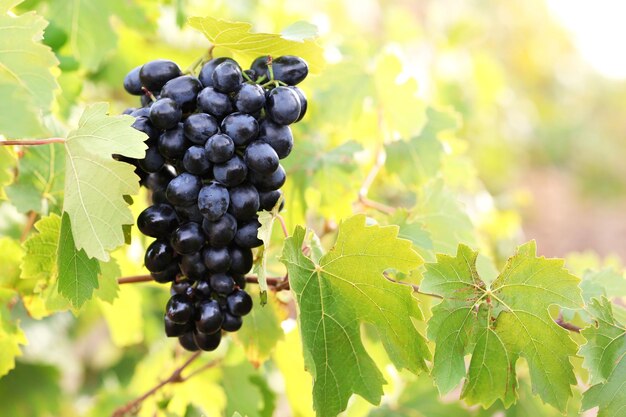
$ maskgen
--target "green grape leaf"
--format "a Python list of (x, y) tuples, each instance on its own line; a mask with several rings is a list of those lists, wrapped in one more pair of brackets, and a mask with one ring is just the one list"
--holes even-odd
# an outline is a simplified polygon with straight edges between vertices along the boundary
[[(555, 305), (572, 308), (582, 306), (582, 300), (577, 278), (564, 269), (562, 260), (536, 257), (536, 244), (532, 241), (519, 247), (517, 253), (509, 259), (496, 280), (491, 283), (482, 280), (475, 267), (478, 253), (460, 244), (456, 256), (438, 255), (437, 262), (427, 264), (420, 290), (443, 297), (443, 301), (433, 308), (433, 315), (428, 326), (428, 337), (436, 343), (432, 375), (441, 393), (450, 392), (462, 379), (466, 378), (461, 396), (469, 403), (489, 406), (499, 399), (508, 407), (515, 401), (517, 385), (515, 367), (518, 358), (523, 357), (529, 365), (533, 389), (544, 401), (563, 411), (571, 394), (571, 387), (576, 381), (569, 358), (575, 355), (576, 346), (565, 329), (558, 326), (549, 315), (548, 306)], [(467, 353), (472, 355), (468, 372), (466, 370), (464, 358)]]
[(385, 167), (387, 171), (400, 177), (403, 183), (418, 187), (438, 174), (441, 164), (441, 160), (444, 150), (439, 138), (441, 132), (458, 128), (458, 121), (454, 114), (444, 111), (440, 111), (433, 108), (426, 109), (427, 121), (420, 134), (407, 141), (401, 140), (395, 141), (385, 145), (386, 156)]
[(314, 38), (318, 36), (318, 30), (317, 26), (308, 22), (304, 21), (297, 21), (285, 28), (281, 32), (281, 37), (288, 40), (298, 41), (302, 41), (308, 39)]
[(593, 298), (606, 297), (621, 297), (626, 296), (626, 281), (624, 274), (611, 267), (608, 267), (597, 270), (587, 270), (583, 275), (580, 286), (583, 292), (583, 297), (587, 303)]
[(97, 260), (88, 257), (84, 250), (78, 250), (75, 246), (69, 216), (65, 212), (62, 217), (59, 241), (57, 262), (58, 266), (58, 291), (62, 295), (71, 303), (74, 308), (80, 308), (84, 302), (91, 298), (93, 291), (99, 287), (98, 280), (98, 276), (100, 272), (100, 267)]
[(223, 378), (222, 382), (227, 400), (225, 415), (229, 415), (238, 412), (249, 417), (271, 417), (275, 407), (275, 400), (276, 394), (267, 387), (267, 382), (251, 364), (244, 360), (236, 364), (223, 366)]
[(324, 65), (323, 49), (312, 39), (297, 41), (283, 38), (280, 34), (258, 33), (251, 33), (252, 26), (248, 23), (226, 21), (208, 16), (206, 17), (191, 17), (188, 21), (191, 27), (203, 33), (215, 47), (221, 47), (229, 50), (251, 61), (256, 58), (263, 55), (277, 56), (286, 55), (296, 55), (301, 57), (308, 63), (310, 71), (314, 73), (319, 72)]
[(107, 116), (108, 104), (99, 102), (86, 108), (79, 122), (78, 128), (70, 133), (65, 143), (66, 154), (65, 197), (63, 209), (71, 218), (73, 237), (77, 249), (84, 249), (87, 255), (104, 261), (109, 261), (108, 251), (124, 244), (123, 225), (133, 224), (133, 216), (128, 208), (123, 196), (135, 194), (139, 191), (139, 182), (132, 165), (114, 160), (111, 155), (118, 154), (135, 158), (143, 158), (146, 146), (143, 142), (147, 135), (132, 128), (133, 117), (127, 115), (115, 116)]
[(2, 265), (2, 272), (0, 275), (0, 287), (11, 288), (19, 288), (18, 282), (20, 275), (20, 265), (24, 257), (24, 252), (18, 241), (8, 236), (0, 237), (0, 265)]
[(333, 248), (316, 262), (302, 253), (302, 246), (306, 233), (305, 229), (297, 226), (293, 235), (286, 240), (281, 260), (287, 267), (291, 286), (297, 301), (306, 367), (314, 379), (313, 393), (314, 407), (319, 417), (335, 416), (346, 408), (348, 400), (352, 394), (357, 394), (373, 404), (378, 403), (383, 393), (382, 386), (385, 382), (382, 374), (364, 347), (361, 338), (360, 323), (370, 323), (376, 329), (391, 360), (399, 368), (406, 368), (415, 373), (426, 369), (425, 361), (431, 357), (424, 338), (415, 328), (412, 319), (421, 320), (422, 314), (410, 287), (389, 281), (383, 276), (383, 272), (392, 268), (405, 273), (421, 265), (421, 258), (412, 250), (410, 241), (397, 238), (398, 227), (366, 226), (366, 216), (358, 215), (345, 220), (340, 226), (337, 239)]
[(143, 30), (149, 29), (152, 25), (148, 22), (142, 9), (133, 2), (118, 0), (99, 1), (95, 0), (76, 0), (69, 2), (62, 0), (51, 0), (50, 18), (59, 27), (66, 28), (68, 38), (67, 47), (68, 52), (88, 70), (94, 72), (99, 68), (106, 57), (115, 49), (117, 42), (117, 36), (111, 24), (111, 16), (115, 15), (130, 26), (139, 27)]
[(21, 266), (21, 278), (42, 281), (46, 282), (57, 275), (57, 252), (61, 227), (61, 217), (55, 214), (39, 219), (34, 226), (38, 233), (33, 233), (29, 237), (23, 244), (25, 254)]
[(283, 338), (284, 334), (280, 324), (286, 315), (280, 310), (281, 306), (273, 295), (269, 293), (270, 299), (273, 301), (264, 306), (260, 305), (260, 295), (251, 294), (254, 303), (254, 307), (244, 321), (242, 328), (237, 332), (236, 337), (239, 342), (243, 345), (246, 355), (249, 361), (256, 366), (260, 365), (269, 357), (277, 342)]
[(57, 368), (50, 365), (19, 362), (13, 371), (0, 380), (0, 399), (3, 415), (12, 417), (57, 416), (65, 414), (61, 411), (61, 400), (63, 396), (60, 384), (61, 374)]
[(18, 175), (14, 183), (5, 190), (10, 198), (13, 205), (21, 212), (25, 213), (32, 210), (38, 213), (43, 213), (53, 210), (58, 210), (62, 203), (65, 163), (63, 152), (63, 147), (60, 143), (46, 146), (31, 147), (25, 153), (24, 157), (19, 160), (18, 169)]
[[(17, 160), (16, 156), (11, 147), (5, 146), (0, 146), (0, 200), (6, 199), (5, 186), (9, 184), (13, 181), (14, 177), (14, 171)], [(0, 121), (0, 127), (2, 124)]]
[(282, 194), (281, 196), (271, 211), (264, 210), (259, 213), (258, 220), (261, 225), (257, 232), (257, 237), (263, 242), (263, 246), (258, 252), (254, 267), (254, 270), (257, 275), (261, 297), (261, 305), (265, 305), (267, 297), (267, 255), (269, 250), (274, 222), (279, 214), (279, 210), (283, 200)]
[(25, 335), (16, 322), (12, 319), (9, 305), (11, 301), (18, 294), (13, 290), (0, 288), (0, 377), (4, 376), (15, 367), (15, 358), (21, 355), (20, 345), (27, 345), (27, 340)]
[(119, 293), (119, 286), (118, 279), (121, 275), (121, 270), (117, 262), (113, 258), (108, 262), (99, 262), (100, 269), (99, 282), (98, 288), (94, 291), (93, 296), (111, 305), (117, 298)]
[(398, 237), (409, 240), (418, 248), (423, 250), (432, 251), (433, 249), (433, 243), (429, 233), (425, 229), (423, 224), (417, 221), (412, 221), (410, 218), (411, 213), (405, 209), (401, 208), (395, 211), (393, 215), (389, 217), (389, 224), (393, 224), (399, 226), (399, 232)]
[(32, 12), (16, 16), (7, 14), (8, 10), (18, 2), (5, 2), (0, 5), (0, 95), (3, 99), (0, 105), (0, 133), (6, 136), (15, 138), (40, 135), (45, 131), (40, 121), (41, 115), (49, 110), (54, 99), (54, 95), (59, 86), (51, 70), (59, 64), (54, 54), (49, 47), (41, 43), (44, 29), (48, 24), (43, 18)]
[(601, 299), (593, 299), (589, 305), (588, 309), (597, 323), (581, 331), (587, 342), (581, 348), (579, 353), (584, 357), (583, 366), (588, 369), (591, 375), (591, 383), (596, 384), (583, 394), (582, 411), (597, 407), (599, 407), (598, 417), (622, 417), (626, 408), (626, 392), (623, 387), (626, 380), (626, 325), (617, 321), (614, 316), (612, 306), (606, 298), (602, 297)]

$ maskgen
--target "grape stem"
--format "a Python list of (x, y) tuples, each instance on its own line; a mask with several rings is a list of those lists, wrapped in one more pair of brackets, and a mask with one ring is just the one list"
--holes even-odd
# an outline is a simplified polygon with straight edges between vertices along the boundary
[(202, 353), (200, 350), (192, 355), (180, 366), (173, 371), (168, 377), (140, 396), (115, 410), (112, 415), (112, 417), (122, 417), (129, 414), (136, 414), (141, 406), (142, 402), (157, 392), (163, 387), (168, 384), (175, 383), (181, 383), (205, 370), (213, 367), (220, 363), (221, 359), (214, 360), (195, 370), (186, 376), (182, 376), (182, 372), (198, 358)]
[(27, 222), (24, 227), (24, 228), (20, 237), (20, 242), (24, 242), (28, 236), (36, 220), (38, 215), (35, 211), (30, 211), (28, 217)]
[(277, 214), (276, 217), (278, 220), (281, 226), (285, 238), (289, 237), (289, 232), (288, 232), (284, 218), (279, 214)]
[[(273, 291), (289, 290), (289, 285), (288, 276), (286, 275), (282, 277), (267, 277), (266, 281)], [(153, 277), (150, 275), (138, 275), (132, 276), (118, 278), (118, 284), (131, 284), (136, 283), (149, 282), (153, 281)], [(258, 284), (258, 276), (246, 276), (246, 282), (256, 284)]]
[(153, 281), (153, 277), (152, 276), (148, 274), (149, 275), (141, 275), (125, 277), (122, 277), (118, 279), (118, 284), (123, 284), (136, 283)]
[(206, 53), (197, 58), (184, 72), (186, 74), (195, 74), (197, 68), (208, 61), (212, 59), (213, 59), (213, 50), (215, 49), (215, 45), (211, 45), (208, 49)]
[(581, 333), (579, 332), (583, 329), (571, 323), (565, 322), (563, 317), (562, 312), (560, 312), (558, 317), (555, 321), (559, 326), (569, 331), (570, 331), (577, 333)]
[(67, 140), (64, 138), (46, 138), (48, 139), (26, 140), (10, 140), (0, 141), (0, 146), (5, 146), (20, 145), (27, 146), (44, 145), (56, 143), (63, 143)]

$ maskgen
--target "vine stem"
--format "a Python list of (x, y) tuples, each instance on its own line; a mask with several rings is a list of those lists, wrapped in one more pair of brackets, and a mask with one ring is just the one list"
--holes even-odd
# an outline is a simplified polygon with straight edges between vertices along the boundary
[(28, 217), (27, 222), (24, 227), (24, 228), (20, 237), (20, 242), (24, 242), (28, 236), (33, 227), (38, 215), (35, 211), (30, 211)]
[(188, 358), (182, 365), (177, 368), (164, 380), (160, 382), (140, 396), (115, 410), (112, 415), (112, 417), (122, 417), (130, 413), (136, 413), (141, 403), (154, 394), (167, 384), (176, 383), (181, 383), (205, 370), (214, 367), (222, 360), (218, 359), (210, 362), (192, 372), (186, 376), (181, 376), (182, 372), (200, 356), (203, 352), (199, 351)]
[(48, 139), (26, 140), (10, 140), (0, 141), (0, 146), (7, 146), (18, 145), (29, 146), (44, 145), (56, 143), (63, 143), (67, 140), (64, 138), (46, 138)]
[(579, 334), (582, 329), (582, 328), (571, 323), (565, 322), (563, 317), (562, 312), (560, 312), (558, 317), (555, 321), (556, 324), (565, 329)]
[(202, 55), (195, 60), (184, 72), (186, 74), (194, 74), (197, 68), (202, 64), (213, 58), (213, 52), (215, 48), (215, 45), (211, 45), (205, 54)]
[(278, 220), (281, 226), (285, 238), (289, 237), (289, 232), (288, 232), (284, 218), (279, 214), (277, 214), (276, 217)]
[(153, 281), (153, 277), (152, 276), (148, 274), (149, 275), (140, 275), (134, 276), (122, 277), (118, 279), (118, 284), (122, 284), (137, 283)]
[[(267, 277), (266, 280), (269, 286), (275, 291), (287, 290), (290, 288), (289, 285), (288, 276), (286, 275), (282, 277)], [(153, 281), (153, 277), (150, 275), (138, 275), (132, 276), (118, 278), (118, 284), (131, 284), (136, 283), (149, 282)], [(258, 284), (258, 276), (253, 275), (249, 276), (246, 276), (246, 283)]]

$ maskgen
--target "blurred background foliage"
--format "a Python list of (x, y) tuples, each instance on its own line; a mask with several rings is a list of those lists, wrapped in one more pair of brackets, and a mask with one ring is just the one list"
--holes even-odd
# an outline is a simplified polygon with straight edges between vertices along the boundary
[[(28, 0), (19, 6), (18, 12), (36, 10), (50, 22), (44, 38), (62, 63), (55, 114), (71, 125), (86, 102), (110, 101), (114, 113), (139, 104), (122, 90), (122, 77), (132, 68), (154, 58), (172, 58), (184, 69), (207, 50), (207, 40), (183, 24), (189, 16), (207, 16), (251, 22), (257, 31), (279, 32), (295, 21), (305, 20), (317, 25), (327, 61), (326, 68), (301, 85), (309, 97), (308, 117), (295, 128), (296, 149), (287, 162), (286, 217), (289, 228), (302, 223), (315, 229), (326, 247), (332, 243), (338, 222), (356, 211), (364, 211), (382, 223), (398, 224), (427, 261), (437, 252), (452, 253), (460, 241), (482, 249), (482, 272), (492, 277), (520, 241), (537, 237), (540, 254), (568, 257), (568, 264), (581, 275), (590, 269), (621, 271), (625, 246), (626, 145), (622, 110), (626, 101), (626, 83), (603, 75), (581, 56), (573, 37), (544, 0), (517, 2), (441, 0), (437, 1), (347, 0), (284, 1), (119, 0), (103, 1)], [(14, 308), (30, 342), (15, 369), (0, 381), (0, 409), (9, 416), (109, 416), (116, 407), (144, 392), (176, 367), (182, 353), (161, 335), (162, 311), (168, 292), (153, 284), (124, 285), (113, 304), (92, 299), (77, 318), (70, 313), (50, 314), (67, 308), (38, 305), (37, 295)], [(224, 364), (182, 384), (170, 385), (145, 403), (138, 415), (195, 416), (206, 415), (311, 416), (310, 376), (305, 371), (289, 293), (272, 296), (268, 307), (257, 309), (235, 341), (204, 357), (196, 367), (220, 357)], [(384, 367), (388, 384), (383, 404), (376, 408), (355, 396), (346, 413), (350, 416), (492, 416), (503, 410), (500, 405), (484, 411), (455, 402), (458, 391), (441, 400), (429, 377), (416, 377)], [(134, 233), (132, 245), (114, 253), (123, 275), (141, 274), (143, 239)], [(521, 381), (520, 404), (505, 412), (507, 416), (558, 415), (531, 395), (528, 382)], [(20, 253), (8, 240), (1, 240), (0, 259), (7, 259), (4, 283), (17, 279)], [(5, 235), (19, 237), (22, 215), (5, 202), (1, 227)], [(390, 363), (374, 333), (365, 344), (379, 363)], [(370, 209), (368, 199), (403, 208), (390, 217)], [(134, 215), (145, 207), (145, 196), (135, 196)], [(578, 415), (580, 392), (570, 404), (570, 415)], [(270, 269), (277, 274), (285, 272), (271, 255)], [(431, 300), (422, 300), (425, 312)], [(406, 277), (419, 283), (420, 276)]]

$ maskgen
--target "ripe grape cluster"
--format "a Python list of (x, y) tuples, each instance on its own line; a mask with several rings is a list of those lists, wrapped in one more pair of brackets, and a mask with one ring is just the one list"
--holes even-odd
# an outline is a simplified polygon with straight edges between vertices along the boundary
[(253, 266), (253, 249), (263, 244), (256, 235), (260, 226), (257, 211), (273, 209), (281, 198), (286, 175), (279, 161), (289, 155), (294, 144), (290, 125), (302, 119), (307, 110), (307, 98), (297, 86), (308, 74), (307, 62), (296, 56), (269, 57), (263, 55), (254, 61), (250, 69), (243, 71), (232, 58), (214, 58), (205, 63), (197, 76), (183, 74), (176, 63), (166, 60), (154, 60), (134, 69), (125, 77), (124, 88), (131, 94), (141, 96), (141, 107), (125, 110), (136, 119), (132, 127), (147, 134), (148, 149), (144, 159), (125, 161), (135, 165), (142, 184), (150, 190), (153, 205), (144, 210), (136, 221), (141, 233), (156, 239), (146, 250), (144, 261), (154, 280), (160, 283), (172, 283), (164, 318), (166, 336), (179, 338), (180, 345), (189, 350), (214, 350), (219, 346), (223, 331), (234, 332), (242, 326), (242, 317), (251, 311), (252, 299), (245, 291), (245, 275)]

